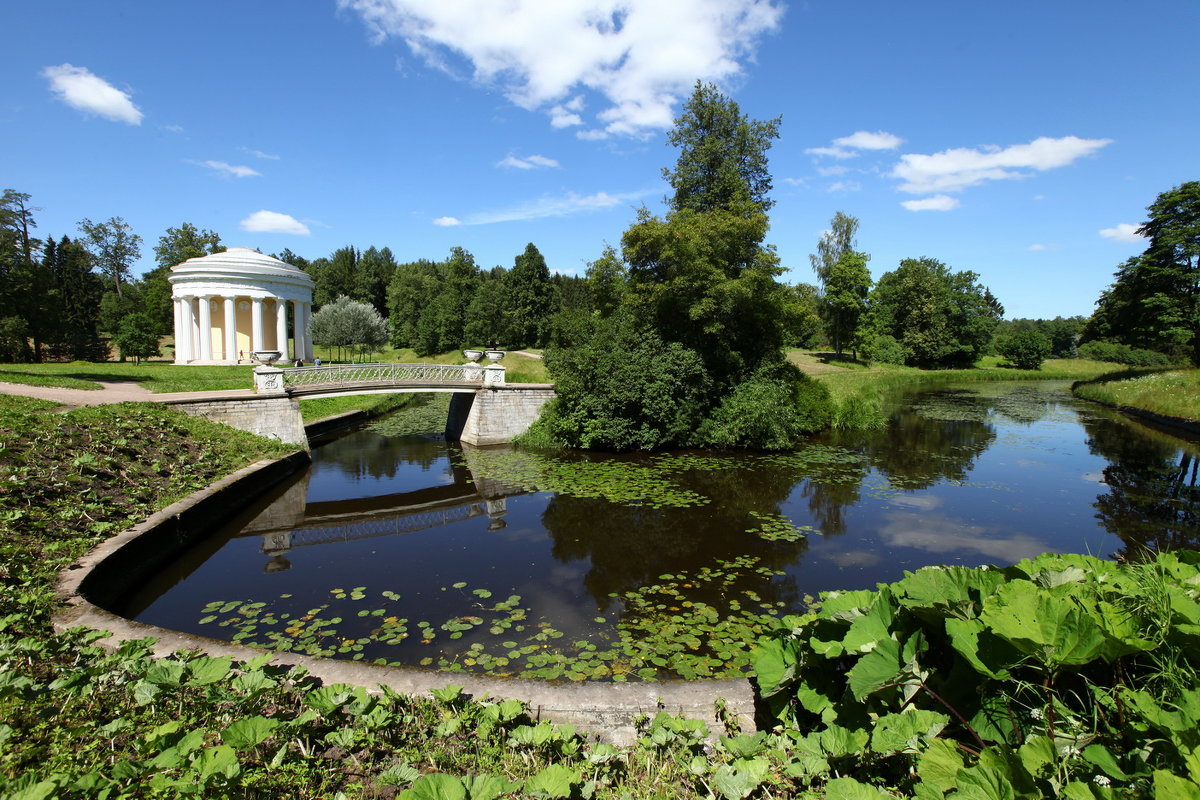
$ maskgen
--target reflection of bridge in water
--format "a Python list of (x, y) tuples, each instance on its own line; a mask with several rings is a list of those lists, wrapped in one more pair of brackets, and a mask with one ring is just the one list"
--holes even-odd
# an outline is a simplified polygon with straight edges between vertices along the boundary
[(507, 512), (507, 497), (526, 493), (486, 479), (474, 482), (468, 469), (456, 465), (452, 469), (455, 480), (453, 484), (371, 497), (307, 503), (308, 476), (296, 483), (242, 528), (236, 538), (257, 536), (262, 538), (261, 551), (271, 558), (265, 570), (277, 571), (289, 568), (286, 553), (301, 547), (344, 543), (379, 537), (413, 533), (454, 524), (483, 516), (489, 517), (488, 530), (499, 530), (505, 526), (504, 516)]

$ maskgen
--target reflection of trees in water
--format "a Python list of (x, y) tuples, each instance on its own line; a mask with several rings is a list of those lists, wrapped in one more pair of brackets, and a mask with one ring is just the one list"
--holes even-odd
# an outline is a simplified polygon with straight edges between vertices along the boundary
[(1124, 545), (1115, 556), (1135, 561), (1147, 550), (1200, 549), (1200, 486), (1198, 480), (1200, 461), (1194, 449), (1164, 435), (1142, 430), (1132, 430), (1129, 424), (1121, 420), (1090, 414), (1081, 418), (1089, 437), (1090, 450), (1111, 462), (1102, 472), (1109, 491), (1098, 496), (1094, 504), (1098, 518), (1110, 532), (1121, 539)]
[(964, 481), (973, 468), (976, 460), (997, 438), (994, 426), (985, 421), (987, 406), (977, 398), (969, 396), (958, 401), (969, 404), (961, 418), (949, 419), (929, 419), (909, 406), (899, 409), (881, 429), (870, 431), (847, 431), (834, 436), (833, 441), (840, 445), (860, 448), (867, 455), (870, 465), (885, 475), (893, 486), (908, 490), (925, 489), (943, 480)]
[(358, 431), (321, 446), (321, 466), (326, 467), (334, 466), (345, 475), (359, 479), (367, 477), (377, 479), (394, 477), (400, 467), (412, 464), (418, 465), (425, 470), (429, 470), (446, 457), (446, 443), (440, 439), (417, 436), (388, 438), (369, 431)]
[(856, 481), (844, 477), (834, 481), (826, 481), (818, 477), (813, 477), (805, 481), (801, 487), (801, 496), (806, 499), (810, 514), (817, 528), (826, 536), (839, 535), (846, 532), (845, 510), (859, 502), (861, 492), (862, 482), (866, 472), (865, 462)]
[[(550, 500), (541, 518), (553, 541), (552, 555), (562, 562), (588, 559), (591, 565), (584, 579), (585, 588), (602, 610), (611, 604), (610, 594), (632, 591), (657, 582), (664, 573), (686, 575), (717, 563), (747, 555), (759, 558), (759, 565), (778, 570), (798, 560), (807, 549), (807, 542), (766, 541), (745, 531), (760, 524), (749, 512), (771, 515), (778, 514), (796, 479), (775, 469), (733, 469), (717, 471), (698, 471), (683, 475), (687, 487), (712, 499), (709, 504), (693, 508), (660, 510), (617, 504), (602, 500), (559, 495)], [(756, 575), (735, 587), (754, 589), (765, 602), (783, 602), (794, 608), (800, 597), (791, 578), (779, 575), (769, 581)], [(702, 586), (694, 586), (694, 598), (721, 608), (727, 605), (720, 596), (706, 596)]]

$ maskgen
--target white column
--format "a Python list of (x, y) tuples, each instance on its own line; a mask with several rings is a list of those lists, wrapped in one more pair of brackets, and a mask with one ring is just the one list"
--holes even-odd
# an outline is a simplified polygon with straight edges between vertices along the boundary
[(286, 361), (296, 356), (289, 357), (287, 342), (287, 301), (282, 298), (276, 298), (275, 305), (275, 315), (277, 348), (282, 354), (282, 360)]
[(304, 358), (310, 361), (314, 358), (313, 346), (310, 334), (311, 318), (312, 314), (311, 309), (311, 303), (307, 302), (301, 302), (303, 323), (302, 329), (303, 333), (302, 337)]
[(236, 318), (235, 301), (233, 297), (225, 296), (224, 301), (224, 360), (231, 363), (236, 363), (237, 359), (236, 330)]
[(175, 345), (175, 364), (179, 365), (185, 363), (183, 359), (182, 343), (183, 335), (181, 320), (182, 312), (182, 302), (180, 297), (172, 297), (173, 315), (173, 330)]
[(293, 346), (295, 357), (303, 357), (307, 355), (304, 344), (304, 331), (302, 303), (298, 300), (291, 301), (293, 328)]
[(213, 357), (212, 348), (212, 329), (211, 296), (206, 295), (199, 298), (199, 305), (200, 361), (212, 361)]
[(176, 347), (182, 346), (183, 356), (183, 363), (187, 363), (193, 360), (195, 352), (194, 343), (194, 329), (195, 323), (194, 298), (190, 296), (185, 296), (181, 298), (181, 316), (180, 339)]
[(264, 325), (263, 302), (262, 298), (252, 298), (252, 316), (251, 351), (260, 351), (265, 349), (263, 333), (264, 329)]

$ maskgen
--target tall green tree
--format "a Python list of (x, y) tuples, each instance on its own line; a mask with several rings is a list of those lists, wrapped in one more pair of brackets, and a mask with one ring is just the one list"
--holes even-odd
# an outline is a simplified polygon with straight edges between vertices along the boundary
[(113, 339), (123, 360), (133, 356), (136, 365), (141, 360), (160, 355), (158, 324), (147, 314), (136, 312), (127, 315), (121, 320), (119, 333)]
[(600, 257), (588, 264), (586, 274), (595, 313), (602, 317), (609, 317), (619, 306), (626, 287), (628, 276), (625, 264), (615, 248), (606, 244)]
[(549, 270), (544, 258), (534, 243), (528, 243), (524, 251), (514, 259), (514, 265), (505, 277), (505, 341), (501, 343), (508, 347), (516, 348), (543, 345), (548, 332), (549, 319), (553, 311), (553, 299), (554, 293)]
[(141, 257), (142, 238), (120, 217), (113, 217), (105, 222), (94, 222), (86, 218), (78, 222), (78, 228), (82, 235), (81, 241), (91, 254), (96, 264), (112, 281), (118, 297), (123, 294), (122, 283), (129, 280), (133, 264)]
[(765, 215), (774, 204), (768, 196), (772, 187), (767, 155), (772, 141), (777, 138), (781, 117), (766, 121), (754, 120), (742, 114), (737, 103), (720, 92), (715, 85), (698, 81), (667, 137), (668, 143), (680, 150), (674, 169), (663, 168), (663, 176), (675, 191), (669, 205), (673, 211), (709, 212), (720, 209), (746, 208)]
[(809, 255), (812, 267), (823, 288), (834, 267), (844, 255), (857, 250), (856, 234), (859, 226), (859, 220), (838, 210), (830, 222), (830, 228), (823, 233), (817, 244), (817, 253)]
[(841, 357), (844, 347), (855, 341), (868, 306), (868, 296), (872, 282), (867, 265), (867, 254), (855, 251), (847, 251), (842, 254), (826, 276), (823, 312), (827, 332), (831, 339), (837, 356)]
[(63, 235), (51, 252), (51, 242), (47, 242), (46, 257), (55, 282), (60, 316), (60, 342), (72, 360), (96, 361), (106, 359), (107, 352), (99, 337), (99, 321), (100, 305), (104, 290), (103, 280), (93, 270), (90, 256), (79, 243)]
[(37, 227), (33, 213), (42, 209), (30, 206), (31, 195), (6, 188), (0, 198), (0, 230), (10, 231), (14, 239), (14, 243), (21, 258), (27, 265), (32, 263), (41, 246), (41, 242), (30, 235), (30, 229)]
[(785, 305), (784, 325), (785, 345), (795, 347), (808, 348), (814, 346), (823, 335), (824, 327), (822, 316), (823, 297), (819, 288), (813, 284), (798, 283), (791, 287)]

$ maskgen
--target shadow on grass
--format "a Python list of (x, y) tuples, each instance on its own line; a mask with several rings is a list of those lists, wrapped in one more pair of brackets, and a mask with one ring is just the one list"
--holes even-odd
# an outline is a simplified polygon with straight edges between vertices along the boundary
[(1092, 385), (1100, 385), (1169, 372), (1176, 371), (1180, 368), (1176, 366), (1161, 366), (1157, 367), (1130, 367), (1102, 374), (1090, 379), (1077, 381), (1072, 384), (1072, 389), (1079, 386)]
[(839, 355), (833, 352), (811, 352), (810, 355), (815, 358), (823, 364), (846, 367), (870, 368), (869, 362), (856, 358), (846, 353)]

